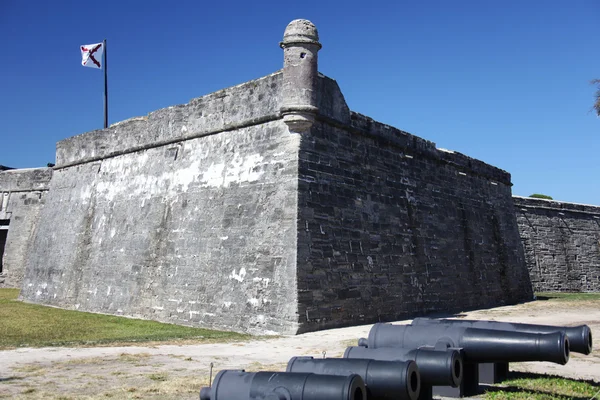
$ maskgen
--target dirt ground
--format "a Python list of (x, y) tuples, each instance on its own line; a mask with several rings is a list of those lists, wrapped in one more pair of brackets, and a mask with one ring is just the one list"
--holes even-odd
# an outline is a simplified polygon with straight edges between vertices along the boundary
[[(301, 355), (340, 357), (347, 346), (355, 345), (358, 338), (367, 336), (372, 325), (366, 325), (304, 334), (296, 336), (228, 343), (206, 344), (187, 344), (126, 347), (66, 348), (25, 348), (0, 352), (0, 398), (29, 399), (137, 399), (197, 399), (200, 388), (208, 384), (210, 364), (213, 363), (213, 377), (220, 369), (283, 370), (290, 357)], [(511, 370), (554, 375), (600, 382), (600, 309), (598, 301), (559, 302), (553, 301), (536, 301), (524, 304), (469, 312), (459, 315), (471, 319), (481, 319), (555, 325), (589, 325), (594, 335), (594, 352), (588, 356), (572, 353), (569, 363), (563, 366), (546, 362), (510, 364)], [(410, 323), (409, 319), (397, 323)]]

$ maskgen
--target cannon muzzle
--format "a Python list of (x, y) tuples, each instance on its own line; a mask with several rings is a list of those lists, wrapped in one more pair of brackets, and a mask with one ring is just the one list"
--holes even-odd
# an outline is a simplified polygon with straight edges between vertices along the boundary
[(347, 376), (353, 374), (359, 375), (365, 383), (368, 399), (391, 400), (397, 399), (406, 400), (418, 400), (421, 385), (419, 370), (416, 363), (412, 360), (404, 361), (381, 361), (369, 359), (359, 359), (337, 358), (314, 359), (313, 357), (294, 357), (289, 360), (286, 372), (309, 372), (319, 374)]
[(200, 392), (200, 400), (240, 400), (244, 399), (283, 400), (366, 400), (366, 393), (364, 383), (361, 377), (355, 374), (346, 376), (320, 375), (311, 373), (270, 372), (246, 372), (242, 370), (221, 370), (215, 377), (211, 387), (203, 387)]
[(394, 347), (415, 348), (423, 346), (441, 346), (463, 348), (464, 361), (480, 363), (498, 362), (547, 361), (565, 365), (569, 360), (569, 341), (564, 332), (558, 332), (543, 334), (460, 327), (450, 324), (422, 325), (395, 325), (378, 323), (374, 325), (369, 333), (368, 342), (368, 348)]
[(527, 324), (507, 322), (491, 321), (464, 320), (442, 319), (417, 318), (413, 320), (412, 325), (426, 325), (450, 323), (457, 326), (486, 329), (513, 331), (532, 333), (551, 333), (561, 331), (565, 333), (569, 339), (570, 351), (589, 355), (592, 351), (592, 332), (588, 325), (581, 325), (572, 327), (558, 326)]
[(352, 359), (369, 359), (387, 361), (406, 361), (411, 360), (415, 361), (418, 366), (421, 378), (421, 382), (429, 385), (458, 387), (462, 381), (463, 371), (463, 361), (459, 351), (454, 349), (444, 350), (437, 350), (421, 348), (417, 349), (393, 348), (384, 348), (372, 349), (358, 346), (356, 347), (348, 347), (342, 357)]
[(570, 348), (571, 351), (583, 354), (588, 355), (592, 352), (593, 346), (593, 341), (591, 329), (586, 325), (580, 325), (582, 326), (570, 327), (564, 327), (564, 331), (569, 338)]

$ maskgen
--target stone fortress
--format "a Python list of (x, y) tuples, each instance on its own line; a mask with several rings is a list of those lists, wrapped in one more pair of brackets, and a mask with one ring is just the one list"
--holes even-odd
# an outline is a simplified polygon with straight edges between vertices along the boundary
[(600, 291), (600, 207), (512, 197), (509, 173), (456, 152), (436, 148), (435, 144), (349, 110), (337, 82), (318, 73), (319, 36), (314, 25), (304, 19), (290, 22), (281, 43), (285, 67), (273, 74), (171, 107), (58, 142), (55, 168), (0, 171), (0, 247), (3, 251), (2, 275), (5, 286), (21, 287), (21, 297), (26, 301), (79, 310), (143, 318), (174, 323), (262, 334), (293, 334), (348, 325), (396, 320), (437, 311), (449, 312), (528, 301), (536, 290)]

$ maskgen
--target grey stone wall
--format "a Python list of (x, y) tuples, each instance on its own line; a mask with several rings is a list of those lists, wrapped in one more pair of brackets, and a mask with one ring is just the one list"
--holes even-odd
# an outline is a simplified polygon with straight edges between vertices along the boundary
[(519, 230), (525, 253), (525, 257), (533, 286), (535, 291), (600, 292), (600, 207), (539, 199), (519, 197), (515, 196), (514, 200)]
[[(458, 153), (438, 150), (433, 143), (372, 120), (359, 114), (347, 112), (341, 95), (334, 95), (327, 109), (332, 110), (310, 133), (302, 136), (299, 171), (299, 223), (298, 266), (299, 316), (304, 331), (353, 324), (395, 320), (434, 311), (452, 311), (514, 303), (532, 299), (532, 292), (519, 239), (511, 195), (510, 175), (506, 172)], [(328, 93), (336, 92), (337, 84), (325, 81)]]
[(52, 173), (52, 168), (38, 168), (34, 169), (17, 169), (0, 172), (0, 220), (8, 221), (8, 228), (2, 262), (2, 273), (0, 277), (0, 287), (20, 287), (22, 281), (26, 256), (32, 250), (31, 244), (36, 231), (40, 213), (45, 201)]
[[(293, 333), (297, 331), (295, 276), (296, 257), (297, 159), (299, 135), (289, 133), (281, 121), (277, 120), (233, 129), (230, 122), (236, 115), (257, 116), (267, 122), (278, 105), (277, 91), (281, 74), (277, 74), (208, 96), (220, 103), (227, 101), (228, 108), (218, 107), (210, 101), (198, 98), (187, 105), (159, 111), (121, 131), (119, 125), (110, 129), (104, 139), (96, 131), (90, 134), (94, 148), (81, 136), (57, 145), (63, 152), (58, 161), (42, 226), (35, 242), (37, 252), (30, 257), (22, 295), (26, 300), (81, 310), (127, 315), (169, 322), (258, 333)], [(144, 137), (149, 132), (160, 132), (165, 135), (157, 145), (138, 150), (130, 145), (137, 136)], [(94, 162), (90, 155), (101, 151), (117, 155)], [(120, 146), (112, 143), (113, 135), (122, 136)], [(204, 120), (214, 121), (213, 131), (207, 130)]]

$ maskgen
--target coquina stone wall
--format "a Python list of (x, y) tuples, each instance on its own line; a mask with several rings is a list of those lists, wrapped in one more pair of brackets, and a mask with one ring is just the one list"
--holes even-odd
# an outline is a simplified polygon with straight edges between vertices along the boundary
[(290, 332), (296, 329), (296, 279), (297, 149), (300, 135), (289, 133), (277, 114), (282, 74), (278, 73), (195, 100), (188, 104), (158, 111), (144, 118), (124, 122), (107, 129), (68, 139), (58, 144), (56, 168), (42, 225), (35, 240), (37, 252), (30, 257), (22, 296), (28, 300), (82, 310), (126, 315), (178, 323), (257, 332)]
[(346, 320), (364, 323), (395, 320), (436, 311), (453, 311), (511, 303), (531, 299), (532, 293), (517, 229), (511, 196), (510, 174), (458, 153), (437, 149), (434, 144), (356, 113), (350, 113), (336, 121), (321, 119), (308, 135), (302, 136), (299, 166), (299, 228), (298, 259), (299, 317), (307, 330), (342, 325)]
[(0, 287), (11, 287), (16, 288), (21, 286), (27, 254), (32, 251), (32, 242), (37, 230), (40, 213), (46, 198), (52, 173), (52, 168), (37, 168), (35, 169), (20, 169), (8, 170), (0, 172), (0, 239), (4, 245), (0, 255), (1, 261)]
[(514, 200), (519, 230), (532, 283), (535, 291), (600, 292), (600, 206), (594, 206), (514, 196)]
[(387, 321), (434, 311), (451, 311), (513, 303), (533, 298), (517, 229), (508, 173), (460, 154), (435, 148), (435, 144), (350, 111), (336, 82), (317, 73), (317, 53), (321, 47), (316, 29), (309, 21), (297, 20), (288, 25), (281, 46), (284, 50), (284, 69), (274, 74), (109, 127), (64, 140), (57, 145), (57, 163), (47, 199), (27, 262), (22, 297), (29, 301), (69, 308), (255, 333), (293, 333), (377, 321)]

